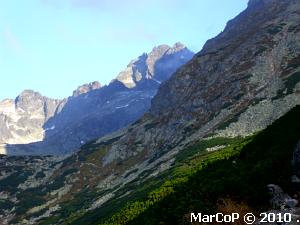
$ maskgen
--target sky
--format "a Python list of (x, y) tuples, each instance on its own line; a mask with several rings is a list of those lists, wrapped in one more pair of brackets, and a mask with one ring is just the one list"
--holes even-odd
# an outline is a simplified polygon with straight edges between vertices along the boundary
[(144, 52), (150, 52), (153, 47), (162, 44), (167, 44), (171, 46), (176, 42), (180, 41), (193, 51), (198, 53), (206, 41), (215, 36), (223, 30), (228, 20), (233, 18), (246, 8), (248, 0), (228, 0), (224, 1), (216, 0), (25, 0), (0, 0), (0, 99), (14, 98), (25, 89), (32, 89), (39, 92), (43, 95), (53, 98), (63, 98), (71, 95), (73, 90), (80, 85), (98, 80), (102, 85), (107, 84), (125, 68), (131, 60), (136, 58)]

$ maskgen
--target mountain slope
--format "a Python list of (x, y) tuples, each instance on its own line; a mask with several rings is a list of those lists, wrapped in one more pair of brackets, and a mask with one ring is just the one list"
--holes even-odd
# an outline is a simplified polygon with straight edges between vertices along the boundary
[[(267, 191), (267, 184), (276, 184), (284, 188), (291, 196), (296, 193), (295, 189), (290, 179), (294, 174), (293, 168), (291, 163), (297, 144), (300, 139), (300, 106), (297, 106), (281, 118), (276, 121), (258, 134), (238, 142), (216, 152), (205, 152), (198, 147), (198, 153), (184, 160), (173, 169), (172, 179), (168, 180), (160, 187), (149, 193), (147, 197), (134, 202), (128, 203), (124, 209), (110, 218), (108, 221), (100, 224), (111, 225), (129, 224), (132, 225), (145, 224), (149, 225), (164, 224), (168, 225), (181, 224), (190, 224), (190, 212), (196, 213), (201, 212), (205, 214), (212, 215), (221, 212), (226, 214), (239, 212), (241, 219), (245, 213), (256, 212), (256, 217), (265, 210), (272, 208), (269, 203), (270, 197)], [(79, 223), (72, 224), (91, 224), (89, 218), (82, 218)], [(224, 208), (236, 205), (236, 208)], [(93, 223), (99, 225), (101, 220), (99, 216), (99, 222)], [(224, 205), (224, 206), (219, 205), (222, 200)], [(241, 224), (245, 223), (240, 220)]]
[(300, 52), (299, 19), (299, 1), (277, 1), (260, 1), (256, 3), (250, 2), (249, 7), (237, 17), (231, 21), (221, 34), (206, 44), (201, 52), (185, 65), (179, 69), (172, 78), (163, 84), (152, 101), (150, 112), (136, 123), (132, 125), (129, 132), (111, 145), (104, 159), (104, 165), (120, 160), (124, 160), (138, 154), (144, 154), (146, 158), (157, 158), (166, 153), (173, 155), (184, 146), (205, 136), (212, 132), (222, 132), (215, 130), (227, 121), (242, 119), (234, 125), (236, 134), (229, 131), (225, 134), (242, 135), (250, 134), (265, 127), (300, 102), (299, 93), (299, 56)]
[[(78, 164), (89, 160), (105, 171), (98, 175), (100, 182), (109, 181), (108, 187), (110, 191), (96, 201), (100, 213), (102, 204), (110, 199), (116, 199), (118, 185), (124, 186), (135, 183), (143, 182), (149, 178), (154, 177), (172, 167), (176, 154), (190, 145), (213, 133), (226, 136), (245, 135), (261, 130), (295, 106), (300, 103), (299, 88), (299, 71), (300, 37), (299, 33), (300, 9), (299, 2), (294, 0), (284, 1), (250, 1), (247, 9), (234, 19), (230, 21), (223, 32), (213, 40), (207, 42), (202, 51), (197, 54), (192, 60), (182, 67), (166, 82), (161, 86), (157, 94), (152, 101), (152, 105), (149, 113), (133, 124), (125, 132), (120, 132), (111, 137), (106, 137), (89, 146), (91, 151), (80, 152)], [(235, 132), (228, 132), (226, 124), (230, 124)], [(245, 126), (245, 130), (238, 129)]]
[[(152, 97), (155, 95), (160, 84), (166, 80), (181, 66), (193, 57), (193, 53), (180, 43), (176, 43), (173, 47), (162, 45), (156, 47), (148, 54), (145, 53), (137, 59), (132, 61), (109, 85), (103, 87), (97, 82), (84, 85), (75, 90), (72, 96), (65, 100), (62, 109), (50, 118), (44, 121), (43, 126), (45, 133), (42, 141), (25, 145), (21, 142), (11, 143), (6, 146), (6, 150), (9, 155), (27, 155), (67, 154), (77, 150), (83, 144), (124, 127), (133, 122), (144, 114), (149, 108)], [(11, 145), (13, 144), (21, 144), (23, 145)]]
[[(214, 149), (227, 145), (227, 140), (220, 142), (219, 136), (234, 136), (238, 134), (247, 135), (264, 128), (298, 104), (300, 100), (299, 96), (300, 10), (300, 2), (295, 0), (251, 0), (247, 9), (229, 23), (223, 32), (204, 46), (203, 50), (174, 74), (171, 79), (162, 84), (152, 103), (150, 111), (127, 128), (84, 145), (79, 152), (58, 162), (51, 161), (50, 166), (43, 172), (45, 177), (34, 173), (29, 175), (14, 167), (15, 176), (8, 174), (4, 183), (12, 184), (16, 178), (21, 185), (17, 189), (8, 184), (5, 189), (8, 199), (18, 199), (14, 209), (10, 208), (6, 210), (6, 218), (13, 218), (23, 224), (74, 224), (84, 214), (89, 219), (85, 224), (98, 223), (102, 212), (108, 215), (116, 209), (125, 205), (127, 201), (138, 199), (145, 196), (148, 191), (160, 186), (171, 174), (167, 173), (174, 167), (177, 157), (184, 153), (195, 151), (188, 148), (197, 143), (203, 145), (204, 137), (213, 136), (211, 141), (219, 144), (207, 146)], [(126, 84), (135, 85), (135, 79), (126, 80)], [(34, 195), (36, 201), (31, 201)]]

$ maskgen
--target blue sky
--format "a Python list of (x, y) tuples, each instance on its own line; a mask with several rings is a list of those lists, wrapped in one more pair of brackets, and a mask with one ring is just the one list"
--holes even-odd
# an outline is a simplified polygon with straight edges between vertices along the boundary
[(215, 0), (25, 0), (0, 0), (0, 99), (9, 98), (15, 98), (23, 89), (33, 89), (44, 95), (55, 98), (61, 98), (69, 96), (76, 87), (82, 84), (96, 80), (103, 84), (107, 84), (133, 59), (145, 52), (149, 52), (155, 45), (164, 44), (172, 45), (179, 41), (195, 52), (199, 51), (205, 42), (222, 31), (227, 21), (235, 16), (246, 8), (248, 0), (229, 0), (225, 1)]

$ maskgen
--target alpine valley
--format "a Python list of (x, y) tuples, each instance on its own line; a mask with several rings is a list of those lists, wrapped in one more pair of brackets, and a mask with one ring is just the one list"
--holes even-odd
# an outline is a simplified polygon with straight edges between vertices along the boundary
[[(69, 98), (62, 100), (52, 100), (32, 91), (24, 91), (14, 100), (3, 100), (0, 104), (0, 138), (4, 155), (0, 158), (0, 224), (79, 225), (116, 225), (127, 224), (150, 225), (201, 224), (196, 221), (191, 222), (190, 213), (213, 214), (217, 212), (245, 214), (252, 211), (258, 218), (261, 212), (290, 212), (293, 218), (288, 224), (296, 224), (300, 214), (298, 206), (300, 187), (300, 107), (300, 53), (300, 0), (250, 0), (247, 9), (228, 22), (223, 32), (206, 43), (201, 51), (195, 55), (179, 42), (172, 47), (164, 45), (156, 47), (148, 54), (144, 54), (132, 62), (108, 85), (103, 87), (96, 82), (81, 86)], [(240, 220), (230, 224), (245, 224)]]

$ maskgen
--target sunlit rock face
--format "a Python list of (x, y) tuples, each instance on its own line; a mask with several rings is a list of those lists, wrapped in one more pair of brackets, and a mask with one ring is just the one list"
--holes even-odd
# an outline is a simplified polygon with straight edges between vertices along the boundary
[(43, 140), (44, 136), (44, 131), (43, 126), (47, 120), (52, 117), (60, 110), (60, 106), (64, 103), (60, 100), (51, 99), (43, 96), (37, 92), (30, 90), (24, 90), (15, 100), (9, 99), (5, 99), (0, 102), (0, 143), (17, 144), (24, 144)]
[(132, 60), (125, 70), (121, 71), (114, 81), (118, 81), (124, 84), (128, 88), (133, 88), (138, 86), (147, 81), (153, 81), (159, 84), (164, 81), (168, 79), (178, 68), (189, 60), (190, 60), (193, 55), (193, 53), (189, 50), (181, 43), (177, 42), (179, 43), (175, 43), (173, 47), (166, 45), (161, 45), (153, 48), (149, 54), (145, 53), (134, 60)]

